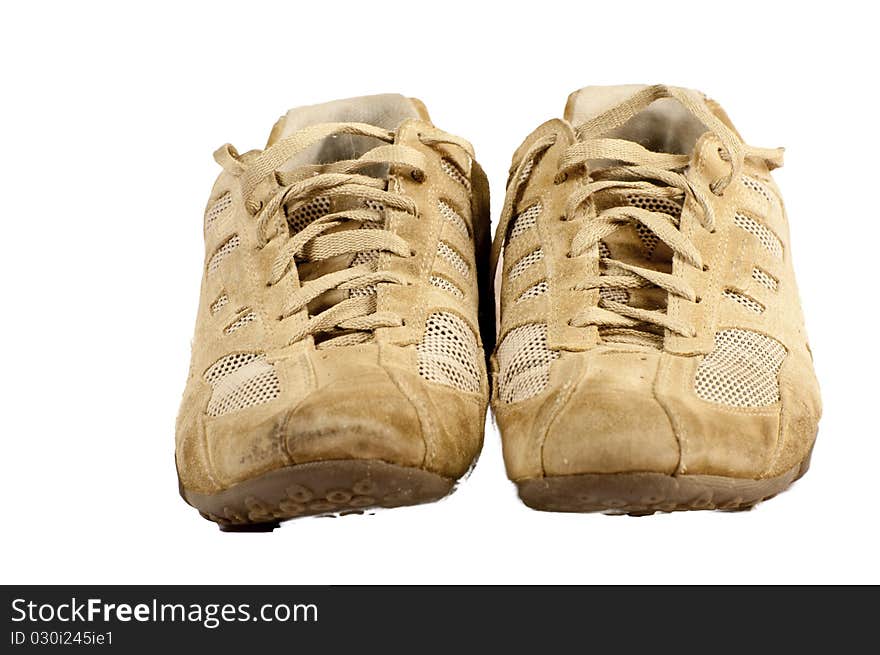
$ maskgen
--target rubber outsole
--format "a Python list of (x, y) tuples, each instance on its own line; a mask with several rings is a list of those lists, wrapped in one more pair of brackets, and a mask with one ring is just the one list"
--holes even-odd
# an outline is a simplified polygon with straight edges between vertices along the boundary
[(542, 511), (587, 513), (600, 512), (641, 516), (662, 512), (697, 510), (747, 510), (783, 491), (808, 471), (810, 456), (780, 476), (758, 480), (706, 475), (685, 475), (675, 476), (658, 473), (619, 473), (554, 476), (517, 481), (520, 498), (527, 506)]
[(181, 489), (181, 494), (187, 503), (198, 509), (203, 517), (217, 523), (221, 530), (247, 532), (271, 531), (287, 520), (302, 517), (360, 513), (372, 509), (398, 507), (432, 502), (447, 496), (454, 488), (455, 480), (419, 469), (391, 464), (377, 460), (332, 460), (294, 465), (275, 470), (237, 484), (219, 493), (203, 494)]

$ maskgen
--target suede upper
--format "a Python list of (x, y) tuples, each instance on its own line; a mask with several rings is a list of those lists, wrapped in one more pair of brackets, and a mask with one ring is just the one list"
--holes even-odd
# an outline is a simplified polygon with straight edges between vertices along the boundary
[[(292, 112), (277, 124), (266, 150), (240, 154), (227, 145), (215, 155), (224, 167), (211, 193), (206, 214), (206, 258), (189, 375), (177, 424), (177, 466), (184, 489), (210, 494), (271, 470), (292, 464), (333, 459), (375, 459), (458, 478), (469, 468), (481, 447), (488, 391), (478, 311), (478, 280), (485, 275), (489, 244), (488, 185), (467, 144), (433, 127), (421, 103), (397, 95), (346, 100)], [(329, 135), (317, 143), (323, 155), (299, 155), (257, 177), (252, 174), (272, 151), (297, 146), (303, 132), (332, 122)], [(285, 248), (306, 228), (335, 210), (339, 222), (356, 218), (365, 221), (352, 233), (333, 226), (287, 257)], [(289, 304), (326, 280), (348, 274), (353, 266), (361, 272), (355, 281), (328, 289), (288, 316)], [(283, 198), (278, 210), (284, 232), (261, 243), (258, 220), (277, 196)], [(329, 174), (320, 167), (363, 156), (390, 163)], [(319, 314), (340, 305), (367, 306), (372, 313), (317, 322)], [(321, 259), (326, 243), (353, 235), (351, 254)], [(285, 189), (301, 190), (323, 179), (329, 180), (323, 196), (284, 197)], [(382, 239), (397, 251), (365, 251), (358, 239)], [(388, 145), (370, 136), (344, 136), (370, 132), (359, 125), (369, 120)], [(385, 180), (359, 192), (358, 181)], [(351, 191), (367, 195), (367, 201), (351, 200)], [(347, 120), (356, 127), (338, 128)], [(406, 211), (389, 205), (399, 201)], [(491, 312), (482, 323), (492, 325)]]
[[(792, 266), (787, 215), (770, 171), (779, 153), (746, 147), (718, 105), (693, 91), (659, 87), (589, 88), (570, 97), (565, 118), (550, 120), (532, 133), (514, 154), (505, 207), (495, 246), (500, 310), (498, 346), (493, 357), (493, 406), (501, 431), (508, 474), (514, 480), (584, 473), (655, 472), (673, 475), (704, 474), (754, 479), (780, 475), (804, 461), (813, 445), (821, 408)], [(578, 206), (576, 216), (566, 215), (586, 187), (598, 180), (610, 181)], [(627, 157), (664, 169), (643, 181), (637, 166), (620, 166)], [(716, 129), (695, 123), (691, 113), (674, 96), (702, 109)], [(597, 230), (610, 233), (584, 252), (572, 252), (574, 242), (590, 243)], [(574, 151), (584, 157), (583, 163), (560, 174)], [(622, 154), (601, 161), (589, 158), (610, 149)], [(627, 282), (627, 289), (602, 281), (609, 274)], [(672, 249), (645, 225), (662, 227)], [(699, 258), (699, 267), (679, 253), (693, 250)], [(598, 129), (605, 121), (614, 127), (605, 133)], [(662, 326), (640, 323), (642, 315)], [(735, 177), (731, 162), (742, 162)]]

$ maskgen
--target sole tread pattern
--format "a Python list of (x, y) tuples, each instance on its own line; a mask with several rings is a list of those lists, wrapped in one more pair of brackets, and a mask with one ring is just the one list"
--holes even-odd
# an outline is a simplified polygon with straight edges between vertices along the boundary
[(758, 480), (706, 475), (689, 475), (675, 476), (659, 473), (618, 473), (553, 476), (517, 481), (520, 497), (527, 506), (543, 511), (585, 513), (596, 512), (642, 516), (663, 512), (702, 510), (740, 511), (747, 510), (787, 489), (791, 484), (805, 474), (809, 466), (809, 458), (780, 476)]
[(294, 465), (276, 470), (237, 484), (217, 494), (202, 494), (183, 490), (182, 495), (187, 502), (198, 509), (203, 517), (217, 523), (223, 531), (265, 531), (274, 529), (284, 520), (309, 516), (338, 516), (363, 513), (369, 509), (390, 508), (432, 502), (443, 498), (453, 490), (455, 481), (424, 470), (391, 464), (376, 460), (334, 460)]

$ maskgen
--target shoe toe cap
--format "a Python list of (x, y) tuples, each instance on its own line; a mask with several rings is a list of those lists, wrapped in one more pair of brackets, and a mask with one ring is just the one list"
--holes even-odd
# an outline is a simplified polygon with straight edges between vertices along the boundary
[(638, 353), (609, 353), (592, 358), (586, 368), (587, 372), (577, 388), (549, 425), (542, 450), (542, 461), (545, 475), (567, 475), (589, 473), (647, 472), (674, 473), (678, 467), (680, 455), (679, 444), (666, 412), (654, 396), (652, 387), (658, 358)]
[(375, 368), (354, 372), (346, 378), (316, 390), (288, 415), (283, 427), (286, 449), (292, 460), (297, 463), (334, 459), (375, 459), (406, 466), (420, 466), (425, 459), (425, 446), (418, 414), (410, 401), (394, 383), (382, 368)]

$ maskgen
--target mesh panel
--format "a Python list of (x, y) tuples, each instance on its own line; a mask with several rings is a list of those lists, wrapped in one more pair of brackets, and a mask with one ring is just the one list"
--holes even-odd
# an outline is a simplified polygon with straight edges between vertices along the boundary
[(625, 304), (629, 302), (629, 293), (623, 289), (611, 287), (600, 287), (599, 292), (600, 298), (607, 301), (619, 302)]
[(769, 202), (773, 202), (774, 198), (773, 194), (764, 184), (753, 178), (748, 176), (742, 176), (742, 181), (745, 187), (763, 197)]
[(231, 193), (225, 192), (212, 203), (206, 211), (205, 218), (204, 227), (206, 231), (210, 229), (213, 224), (223, 213), (227, 209), (232, 205)]
[(469, 230), (467, 224), (462, 216), (446, 202), (441, 200), (438, 202), (439, 212), (442, 217), (454, 225), (460, 232), (466, 236), (469, 236)]
[[(372, 270), (375, 270), (378, 262), (379, 254), (379, 250), (372, 250), (356, 253), (351, 262), (351, 267), (368, 264)], [(374, 295), (378, 292), (375, 283), (361, 288), (357, 288), (349, 290), (349, 297), (360, 297)]]
[(764, 310), (764, 306), (756, 300), (748, 296), (732, 290), (728, 289), (723, 291), (723, 296), (730, 299), (751, 311), (758, 314), (763, 313)]
[(635, 226), (636, 231), (644, 246), (646, 255), (649, 259), (653, 254), (659, 239), (656, 234), (644, 225), (640, 223)]
[[(356, 253), (351, 262), (351, 266), (369, 265), (369, 269), (376, 271), (380, 254), (378, 250), (370, 250)], [(371, 296), (377, 294), (377, 289), (376, 285), (369, 285), (361, 288), (352, 289), (348, 292), (350, 297), (356, 297)], [(385, 207), (383, 203), (369, 199), (364, 199), (363, 204), (370, 210), (381, 213), (385, 211)], [(367, 223), (361, 224), (361, 229), (371, 229), (373, 226)]]
[(532, 157), (524, 166), (519, 178), (519, 184), (526, 182), (534, 168), (536, 162), (536, 158)]
[(514, 279), (520, 275), (529, 267), (533, 264), (543, 259), (543, 251), (539, 248), (526, 255), (517, 262), (510, 270), (509, 275), (511, 279)]
[(463, 186), (469, 191), (472, 188), (469, 180), (453, 161), (447, 158), (443, 158), (441, 161), (441, 167), (444, 172), (457, 182)]
[[(661, 212), (674, 217), (679, 217), (681, 213), (682, 208), (680, 203), (670, 198), (646, 196), (642, 195), (632, 194), (626, 196), (627, 203), (631, 206), (654, 212)], [(636, 223), (635, 228), (644, 245), (647, 258), (651, 257), (659, 240), (657, 236), (651, 230), (641, 223)]]
[(511, 330), (504, 338), (497, 350), (496, 357), (499, 369), (498, 388), (499, 398), (506, 403), (514, 403), (535, 396), (546, 388), (549, 381), (550, 364), (559, 356), (558, 352), (550, 350), (547, 346), (547, 325), (535, 323), (522, 326)]
[(761, 244), (774, 256), (781, 259), (783, 255), (783, 249), (782, 244), (778, 237), (765, 226), (754, 219), (743, 214), (737, 213), (734, 216), (734, 223), (757, 238)]
[(661, 212), (676, 217), (680, 215), (682, 209), (680, 204), (671, 198), (647, 196), (633, 194), (625, 196), (628, 204), (632, 206), (654, 212)]
[[(250, 354), (247, 362), (230, 369), (226, 366), (226, 373), (210, 382), (214, 389), (206, 410), (209, 416), (221, 416), (242, 409), (271, 401), (280, 395), (280, 384), (273, 365), (265, 361), (263, 355)], [(212, 366), (212, 370), (222, 361), (244, 355), (231, 355)]]
[(752, 331), (732, 329), (718, 332), (715, 339), (715, 349), (703, 359), (697, 370), (695, 378), (695, 393), (701, 398), (708, 401), (738, 407), (760, 407), (774, 404), (779, 401), (778, 373), (786, 354), (784, 346), (776, 340)]
[(209, 274), (215, 272), (222, 262), (224, 260), (240, 245), (240, 240), (239, 235), (234, 235), (218, 248), (209, 261), (207, 270)]
[(778, 287), (778, 280), (766, 272), (759, 268), (754, 268), (752, 272), (752, 278), (768, 289), (775, 291)]
[(599, 254), (600, 258), (611, 258), (611, 253), (609, 248), (604, 241), (599, 241), (598, 246)]
[(429, 315), (427, 319), (423, 338), (417, 345), (419, 374), (427, 380), (469, 392), (479, 392), (480, 375), (477, 365), (480, 355), (476, 338), (473, 332), (464, 320), (452, 314), (440, 312)]
[(224, 332), (227, 334), (231, 334), (245, 325), (256, 320), (257, 316), (254, 312), (250, 311), (249, 312), (241, 316), (231, 324), (225, 328)]
[(541, 281), (528, 289), (519, 296), (516, 301), (517, 303), (537, 297), (544, 295), (548, 292), (548, 283), (545, 281)]
[(431, 276), (430, 281), (431, 285), (449, 293), (459, 298), (464, 298), (463, 292), (453, 283), (445, 278), (438, 276)]
[(330, 198), (324, 197), (316, 197), (316, 198), (301, 206), (291, 213), (288, 217), (288, 223), (292, 233), (299, 232), (315, 220), (330, 212), (331, 202)]
[(222, 294), (211, 304), (210, 309), (211, 313), (213, 314), (217, 312), (228, 303), (228, 298), (226, 294)]
[(460, 254), (446, 243), (441, 241), (438, 245), (437, 254), (449, 262), (452, 267), (464, 277), (468, 277), (470, 267)]
[(356, 253), (352, 260), (351, 265), (352, 267), (375, 262), (378, 258), (379, 254), (379, 250), (372, 250), (368, 251), (363, 251)]
[(539, 203), (531, 206), (514, 218), (509, 236), (509, 240), (516, 238), (528, 230), (536, 226), (537, 219), (542, 210), (542, 205)]
[(265, 355), (254, 353), (235, 353), (226, 356), (217, 361), (205, 372), (204, 377), (207, 383), (213, 386), (222, 378), (228, 375), (251, 362), (257, 359), (261, 359)]

